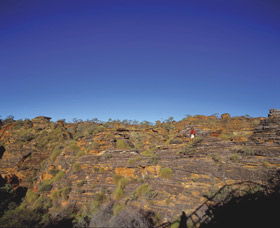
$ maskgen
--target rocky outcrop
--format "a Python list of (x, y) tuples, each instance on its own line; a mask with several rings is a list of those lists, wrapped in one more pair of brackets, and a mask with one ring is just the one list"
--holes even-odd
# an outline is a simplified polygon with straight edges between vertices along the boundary
[[(41, 207), (51, 222), (64, 217), (69, 219), (78, 226), (101, 226), (134, 227), (133, 223), (146, 227), (157, 225), (167, 221), (175, 221), (183, 210), (188, 216), (224, 185), (236, 183), (242, 181), (252, 181), (258, 183), (265, 184), (271, 172), (280, 168), (280, 146), (276, 144), (263, 144), (250, 141), (250, 137), (259, 120), (241, 117), (233, 118), (227, 115), (220, 119), (215, 116), (207, 117), (200, 116), (187, 119), (180, 122), (172, 122), (160, 123), (154, 126), (107, 123), (101, 124), (93, 122), (67, 123), (63, 121), (55, 123), (51, 122), (50, 118), (39, 117), (32, 120), (32, 124), (16, 122), (0, 135), (4, 150), (0, 164), (0, 173), (5, 180), (11, 177), (18, 178), (18, 185), (28, 187), (27, 195), (23, 204), (26, 210), (37, 210)], [(199, 135), (194, 140), (190, 140), (188, 133), (189, 128), (194, 126)], [(270, 116), (261, 123), (267, 123), (277, 123), (274, 110)], [(267, 129), (266, 134), (273, 134), (277, 129), (276, 125)], [(266, 137), (260, 131), (259, 135)]]
[(255, 129), (254, 133), (251, 138), (254, 141), (258, 143), (276, 144), (280, 144), (280, 110), (275, 109), (271, 109), (268, 114), (268, 118), (265, 119), (261, 121), (260, 126), (259, 126)]
[(49, 117), (43, 116), (40, 116), (36, 117), (31, 120), (33, 124), (33, 127), (36, 129), (40, 130), (45, 128), (49, 125), (51, 118)]

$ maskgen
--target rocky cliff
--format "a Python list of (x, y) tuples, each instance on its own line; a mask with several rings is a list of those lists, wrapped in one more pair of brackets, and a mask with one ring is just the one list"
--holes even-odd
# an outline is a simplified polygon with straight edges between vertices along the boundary
[[(214, 116), (191, 116), (177, 122), (172, 120), (149, 125), (145, 123), (140, 125), (130, 124), (114, 121), (103, 123), (90, 121), (73, 123), (67, 123), (63, 121), (53, 122), (47, 117), (38, 117), (31, 120), (2, 121), (0, 132), (0, 171), (2, 188), (9, 186), (11, 192), (20, 188), (25, 190), (22, 204), (18, 200), (7, 213), (8, 204), (3, 210), (0, 226), (12, 227), (16, 225), (46, 227), (62, 226), (89, 227), (155, 227), (165, 223), (167, 227), (179, 218), (183, 210), (188, 216), (214, 195), (222, 186), (250, 181), (255, 184), (266, 185), (271, 175), (280, 168), (279, 134), (280, 128), (279, 111), (271, 110), (268, 118), (232, 117), (227, 113), (220, 117)], [(191, 141), (188, 134), (191, 126), (197, 130), (197, 137)], [(14, 223), (8, 222), (12, 215), (23, 213)], [(207, 208), (199, 210), (200, 216), (204, 214)]]

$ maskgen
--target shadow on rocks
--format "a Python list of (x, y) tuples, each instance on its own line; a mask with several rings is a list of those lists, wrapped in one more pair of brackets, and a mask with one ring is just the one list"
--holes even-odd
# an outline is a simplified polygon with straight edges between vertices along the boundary
[(225, 227), (229, 228), (234, 227), (244, 228), (251, 227), (257, 228), (270, 227), (280, 227), (280, 220), (279, 216), (280, 206), (280, 171), (274, 177), (270, 179), (269, 191), (259, 191), (252, 194), (247, 194), (241, 197), (236, 197), (232, 198), (229, 202), (223, 205), (219, 205), (215, 206), (209, 208), (206, 213), (212, 217), (210, 221), (204, 224), (201, 224), (200, 228), (218, 228)]
[(130, 206), (125, 208), (116, 215), (114, 215), (113, 210), (114, 205), (115, 204), (111, 203), (97, 213), (91, 220), (89, 227), (109, 227), (130, 228), (150, 228), (154, 227), (153, 219), (154, 213), (152, 212), (142, 210), (137, 208), (131, 207)]

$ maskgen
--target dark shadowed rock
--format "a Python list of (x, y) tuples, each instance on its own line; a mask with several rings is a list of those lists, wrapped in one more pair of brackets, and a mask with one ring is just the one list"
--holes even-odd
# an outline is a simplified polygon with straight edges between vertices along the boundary
[(153, 218), (154, 214), (150, 212), (146, 212), (143, 210), (137, 208), (131, 207), (127, 207), (121, 211), (116, 215), (114, 215), (113, 210), (114, 204), (110, 204), (102, 210), (95, 215), (92, 219), (90, 223), (90, 227), (105, 227), (134, 228), (149, 228), (153, 227)]

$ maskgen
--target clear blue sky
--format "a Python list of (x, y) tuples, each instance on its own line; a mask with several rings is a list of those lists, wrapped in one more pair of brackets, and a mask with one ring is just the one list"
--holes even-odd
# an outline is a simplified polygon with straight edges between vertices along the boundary
[(0, 114), (3, 118), (9, 115), (14, 115), (16, 119), (23, 118), (32, 118), (39, 115), (51, 116), (54, 120), (64, 118), (71, 120), (75, 118), (90, 119), (96, 117), (102, 120), (112, 119), (162, 120), (172, 116), (179, 120), (187, 114), (209, 114), (229, 112), (234, 115), (266, 116), (269, 108), (280, 108), (280, 2), (276, 0), (200, 0), (186, 0), (182, 1), (172, 0), (89, 0), (1, 0), (0, 5), (0, 77), (1, 81)]

